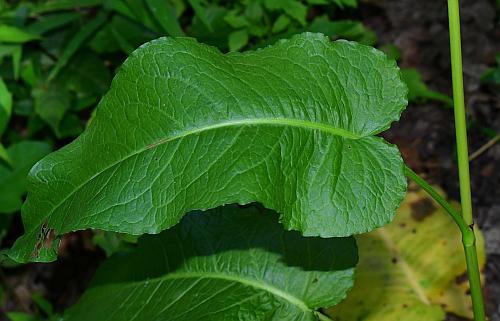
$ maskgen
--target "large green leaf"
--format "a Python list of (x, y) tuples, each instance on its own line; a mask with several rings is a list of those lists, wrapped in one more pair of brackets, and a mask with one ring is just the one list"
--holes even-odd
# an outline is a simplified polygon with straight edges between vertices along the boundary
[(270, 211), (260, 212), (254, 208), (240, 209), (235, 205), (204, 212), (196, 212), (185, 217), (179, 225), (159, 235), (142, 237), (136, 251), (123, 255), (115, 255), (99, 269), (91, 287), (74, 307), (69, 310), (61, 320), (68, 321), (92, 320), (109, 321), (133, 320), (138, 321), (165, 320), (317, 320), (318, 308), (339, 303), (352, 286), (357, 255), (354, 238), (302, 238), (298, 232), (285, 232), (278, 223), (278, 215)]
[[(394, 221), (381, 229), (357, 237), (360, 256), (360, 262), (357, 268), (355, 285), (346, 300), (329, 311), (334, 320), (339, 321), (422, 321), (445, 321), (445, 311), (472, 320), (472, 306), (467, 278), (461, 277), (467, 273), (460, 232), (449, 215), (422, 190), (409, 192), (402, 204)], [(484, 241), (480, 232), (476, 229), (479, 266), (483, 269), (485, 261)]]
[(20, 261), (46, 261), (55, 259), (56, 249), (45, 241), (46, 229), (56, 235), (84, 228), (94, 228), (133, 234), (156, 233), (177, 224), (183, 215), (192, 209), (206, 209), (229, 203), (245, 204), (256, 201), (281, 214), (281, 221), (287, 229), (299, 230), (306, 236), (343, 236), (369, 231), (390, 221), (405, 194), (406, 186), (402, 160), (396, 147), (373, 135), (389, 127), (390, 123), (398, 118), (406, 103), (406, 90), (395, 63), (373, 48), (345, 41), (330, 42), (324, 35), (306, 33), (261, 50), (223, 55), (217, 49), (201, 44), (190, 38), (163, 38), (141, 47), (122, 66), (109, 91), (98, 106), (96, 115), (86, 130), (76, 141), (44, 159), (32, 169), (29, 181), (29, 195), (22, 212), (26, 234), (17, 241), (9, 255)]
[(7, 153), (13, 167), (0, 163), (0, 213), (12, 213), (20, 209), (22, 202), (21, 198), (26, 192), (26, 177), (30, 168), (39, 160), (50, 152), (51, 148), (47, 143), (32, 141), (23, 141), (13, 145), (6, 149)]

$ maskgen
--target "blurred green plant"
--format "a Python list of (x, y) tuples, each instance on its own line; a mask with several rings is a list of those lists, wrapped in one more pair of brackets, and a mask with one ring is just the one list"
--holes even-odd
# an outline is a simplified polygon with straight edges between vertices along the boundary
[(481, 82), (491, 84), (496, 84), (496, 85), (500, 84), (500, 54), (496, 54), (496, 66), (488, 69), (485, 71), (481, 77)]
[(403, 79), (407, 85), (409, 90), (408, 95), (408, 100), (411, 102), (415, 102), (428, 100), (432, 100), (437, 101), (443, 103), (444, 107), (453, 108), (453, 100), (449, 96), (436, 91), (430, 89), (425, 83), (422, 79), (420, 72), (417, 69), (409, 68), (407, 69), (402, 69), (402, 75)]

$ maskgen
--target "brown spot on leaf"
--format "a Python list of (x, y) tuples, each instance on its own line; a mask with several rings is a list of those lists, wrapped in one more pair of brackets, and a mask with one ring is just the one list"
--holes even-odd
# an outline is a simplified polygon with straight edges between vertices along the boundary
[(421, 199), (411, 203), (411, 210), (412, 210), (411, 214), (413, 218), (417, 221), (421, 221), (432, 214), (436, 209), (436, 208), (434, 204), (430, 199), (426, 198)]
[(455, 278), (455, 282), (456, 284), (460, 284), (464, 283), (468, 281), (468, 277), (466, 272), (463, 273)]
[(42, 248), (51, 248), (53, 245), (54, 241), (56, 238), (56, 233), (54, 229), (50, 228), (47, 226), (47, 222), (44, 222), (41, 226), (37, 237), (37, 241), (34, 248), (33, 252), (31, 253), (32, 257), (37, 257), (39, 254)]

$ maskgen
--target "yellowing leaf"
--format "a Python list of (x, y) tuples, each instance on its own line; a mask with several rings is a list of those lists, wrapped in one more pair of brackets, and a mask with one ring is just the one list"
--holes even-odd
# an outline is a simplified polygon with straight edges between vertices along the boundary
[[(328, 311), (335, 321), (414, 321), (437, 321), (444, 320), (446, 311), (463, 317), (472, 318), (471, 303), (470, 297), (467, 293), (468, 285), (466, 278), (460, 278), (466, 271), (465, 261), (459, 230), (448, 215), (421, 190), (409, 191), (395, 219), (392, 223), (371, 233), (357, 236), (360, 260), (354, 288), (345, 301)], [(483, 267), (485, 262), (484, 241), (480, 232), (476, 229), (479, 265)]]

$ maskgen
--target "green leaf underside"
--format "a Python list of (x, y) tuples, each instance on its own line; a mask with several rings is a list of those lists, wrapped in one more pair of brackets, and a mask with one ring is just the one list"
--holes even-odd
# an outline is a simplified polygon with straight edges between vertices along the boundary
[(255, 207), (240, 209), (234, 205), (205, 212), (195, 212), (185, 217), (179, 225), (156, 236), (146, 236), (141, 239), (137, 249), (129, 253), (115, 255), (100, 267), (91, 286), (76, 305), (66, 312), (62, 320), (67, 321), (90, 320), (116, 321), (121, 320), (174, 320), (218, 320), (316, 320), (315, 312), (318, 308), (336, 304), (345, 297), (348, 290), (352, 287), (357, 254), (354, 238), (302, 238), (298, 232), (286, 232), (278, 223), (278, 215), (270, 211), (259, 212)]
[(45, 230), (55, 231), (56, 235), (79, 229), (93, 228), (133, 234), (156, 233), (177, 224), (183, 215), (191, 210), (213, 208), (222, 204), (259, 202), (281, 214), (281, 221), (287, 229), (299, 230), (306, 236), (346, 236), (369, 231), (390, 221), (404, 195), (406, 187), (402, 160), (396, 147), (373, 135), (389, 127), (391, 122), (398, 119), (406, 104), (406, 90), (396, 65), (376, 49), (345, 41), (330, 42), (324, 35), (305, 33), (261, 50), (223, 55), (215, 48), (201, 44), (190, 38), (162, 38), (142, 46), (128, 58), (113, 81), (111, 88), (99, 104), (95, 118), (84, 133), (71, 144), (45, 158), (32, 169), (29, 178), (29, 194), (22, 211), (26, 234), (16, 242), (9, 256), (18, 261), (49, 261), (55, 259), (55, 246), (47, 246)]

